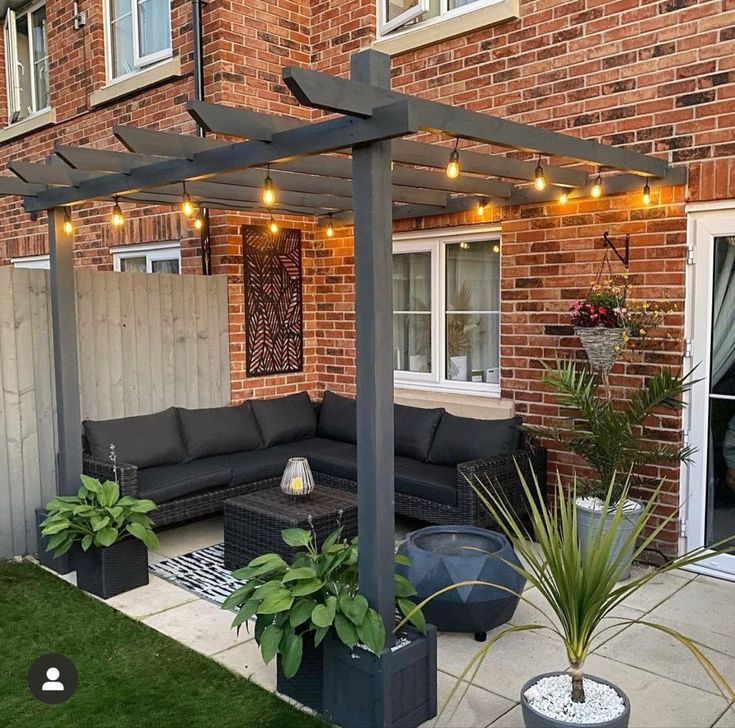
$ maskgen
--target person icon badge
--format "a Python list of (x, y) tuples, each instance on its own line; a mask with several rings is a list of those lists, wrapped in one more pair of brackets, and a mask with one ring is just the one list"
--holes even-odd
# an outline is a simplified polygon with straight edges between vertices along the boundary
[(63, 691), (64, 687), (63, 683), (59, 681), (60, 671), (55, 667), (49, 667), (46, 671), (46, 676), (47, 680), (42, 684), (42, 692), (57, 691)]

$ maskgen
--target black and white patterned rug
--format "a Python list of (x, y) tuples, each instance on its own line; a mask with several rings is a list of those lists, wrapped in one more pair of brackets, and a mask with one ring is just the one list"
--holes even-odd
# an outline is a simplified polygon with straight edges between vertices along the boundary
[(233, 591), (244, 583), (232, 577), (231, 572), (224, 567), (224, 544), (220, 543), (179, 556), (164, 560), (148, 566), (151, 573), (203, 599), (220, 606)]

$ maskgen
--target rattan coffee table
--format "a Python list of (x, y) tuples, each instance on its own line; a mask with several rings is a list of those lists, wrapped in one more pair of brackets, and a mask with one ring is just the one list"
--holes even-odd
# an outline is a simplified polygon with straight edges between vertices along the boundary
[(312, 493), (307, 496), (296, 498), (283, 494), (279, 487), (271, 487), (227, 500), (224, 505), (225, 568), (232, 570), (243, 566), (256, 557), (266, 553), (278, 553), (288, 561), (293, 557), (295, 550), (284, 543), (281, 537), (281, 531), (288, 528), (314, 528), (319, 545), (341, 523), (344, 538), (350, 539), (357, 535), (357, 496), (351, 492), (323, 486), (317, 483)]

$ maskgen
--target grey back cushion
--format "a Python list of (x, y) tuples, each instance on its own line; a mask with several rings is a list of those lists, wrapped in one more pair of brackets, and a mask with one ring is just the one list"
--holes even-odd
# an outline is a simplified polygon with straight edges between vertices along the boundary
[(473, 460), (489, 458), (496, 455), (512, 453), (518, 447), (519, 427), (522, 423), (522, 418), (518, 416), (509, 419), (495, 420), (482, 420), (454, 416), (447, 413), (441, 419), (431, 448), (430, 457), (431, 462), (446, 465), (455, 465)]
[(444, 412), (444, 408), (427, 409), (395, 404), (394, 409), (394, 427), (395, 449), (396, 454), (424, 461), (428, 460), (430, 450), (437, 428)]
[(122, 464), (131, 464), (142, 468), (182, 462), (185, 458), (185, 449), (176, 411), (173, 407), (155, 414), (100, 421), (86, 420), (83, 425), (90, 454), (96, 460), (107, 462), (110, 454), (110, 445), (114, 443), (117, 461)]
[(317, 428), (317, 416), (313, 405), (307, 393), (299, 393), (279, 398), (264, 400), (251, 400), (250, 403), (261, 433), (264, 445), (268, 447), (277, 444), (313, 437)]
[(240, 405), (190, 410), (182, 408), (178, 410), (186, 451), (186, 456), (189, 461), (212, 455), (228, 454), (235, 452), (255, 450), (262, 446), (262, 440), (258, 426), (249, 403)]
[(318, 429), (317, 433), (320, 437), (332, 439), (355, 444), (357, 440), (356, 425), (356, 400), (341, 396), (329, 391), (325, 391), (319, 414)]

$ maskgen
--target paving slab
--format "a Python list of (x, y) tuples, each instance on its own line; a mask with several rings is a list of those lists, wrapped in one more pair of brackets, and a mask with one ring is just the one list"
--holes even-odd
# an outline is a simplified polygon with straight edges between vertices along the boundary
[[(695, 575), (678, 569), (677, 571), (656, 575), (641, 589), (629, 596), (622, 604), (626, 607), (648, 612), (655, 608), (689, 583)], [(645, 567), (634, 566), (632, 570), (632, 578), (637, 578), (646, 572)]]
[(149, 584), (113, 597), (105, 601), (107, 604), (132, 617), (140, 619), (198, 599), (194, 594), (188, 592), (151, 574)]
[(223, 518), (220, 514), (209, 518), (195, 521), (181, 526), (165, 529), (158, 532), (160, 547), (156, 552), (166, 557), (174, 557), (224, 541)]
[(238, 674), (272, 692), (276, 692), (276, 664), (275, 659), (267, 666), (262, 658), (257, 644), (253, 638), (248, 640), (236, 646), (212, 655), (212, 659)]
[(253, 638), (245, 631), (241, 629), (241, 637), (237, 636), (236, 631), (230, 628), (233, 618), (233, 614), (203, 600), (196, 600), (153, 615), (143, 620), (146, 624), (203, 654), (210, 656)]
[(735, 728), (735, 706), (730, 706), (715, 724), (713, 728)]

